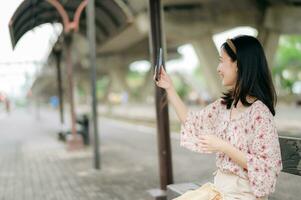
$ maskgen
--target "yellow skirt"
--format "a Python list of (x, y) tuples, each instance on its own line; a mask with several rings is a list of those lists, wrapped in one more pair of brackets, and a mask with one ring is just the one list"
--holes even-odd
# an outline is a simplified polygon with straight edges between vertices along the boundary
[(248, 180), (242, 178), (234, 174), (221, 172), (222, 171), (218, 170), (214, 173), (215, 175), (214, 179), (214, 183), (206, 183), (201, 187), (195, 190), (191, 190), (176, 198), (173, 200), (268, 200), (268, 197), (260, 198), (256, 198), (252, 192)]

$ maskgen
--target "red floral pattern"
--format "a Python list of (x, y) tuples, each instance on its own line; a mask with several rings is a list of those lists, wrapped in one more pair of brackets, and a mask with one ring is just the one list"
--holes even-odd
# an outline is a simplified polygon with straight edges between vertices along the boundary
[(199, 141), (198, 136), (205, 134), (214, 134), (224, 140), (229, 142), (235, 147), (246, 154), (247, 160), (247, 169), (244, 169), (234, 162), (226, 155), (220, 152), (216, 153), (216, 166), (222, 171), (226, 171), (231, 172), (243, 178), (248, 179), (253, 192), (256, 197), (261, 197), (266, 196), (275, 191), (276, 180), (282, 168), (280, 147), (277, 132), (274, 121), (273, 116), (266, 105), (259, 100), (255, 102), (235, 119), (230, 120), (230, 110), (226, 109), (225, 105), (221, 104), (221, 98), (199, 111), (189, 111), (186, 121), (181, 126), (181, 136), (180, 145), (195, 152), (202, 153), (208, 153), (203, 151), (198, 147)]

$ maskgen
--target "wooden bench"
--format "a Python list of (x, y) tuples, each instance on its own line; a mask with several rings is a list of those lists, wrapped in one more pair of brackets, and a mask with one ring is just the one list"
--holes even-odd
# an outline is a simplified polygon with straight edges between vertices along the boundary
[[(301, 198), (301, 187), (299, 183), (301, 180), (301, 137), (280, 136), (279, 138), (281, 149), (282, 158), (283, 164), (283, 169), (281, 173), (277, 183), (276, 192), (269, 196), (269, 200), (280, 200), (286, 199), (297, 200)], [(167, 186), (167, 200), (171, 200), (179, 196), (189, 190), (193, 190), (198, 188), (204, 183), (209, 182), (213, 182), (213, 180), (203, 180), (202, 182), (196, 183), (184, 183), (172, 184)]]

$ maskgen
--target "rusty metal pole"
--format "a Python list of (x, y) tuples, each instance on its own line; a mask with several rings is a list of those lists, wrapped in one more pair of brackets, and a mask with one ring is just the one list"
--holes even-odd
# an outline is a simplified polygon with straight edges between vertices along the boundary
[(94, 0), (89, 0), (87, 7), (87, 22), (89, 49), (90, 58), (91, 76), (91, 82), (92, 104), (92, 116), (93, 124), (92, 128), (94, 139), (94, 166), (96, 169), (100, 169), (100, 157), (99, 146), (98, 127), (98, 123), (97, 106), (96, 85), (96, 79), (97, 81), (96, 72), (96, 51), (95, 24), (95, 5)]
[[(173, 183), (172, 160), (170, 138), (169, 122), (168, 109), (168, 104), (163, 102), (167, 102), (167, 97), (166, 92), (163, 88), (155, 87), (155, 95), (157, 122), (158, 146), (159, 159), (160, 171), (160, 186), (161, 190), (166, 190), (166, 186)], [(165, 42), (164, 34), (162, 31), (162, 19), (163, 11), (160, 0), (149, 0), (149, 11), (151, 28), (150, 35), (150, 50), (152, 57), (152, 62), (154, 67), (159, 53), (159, 49), (161, 46), (164, 52)], [(163, 66), (165, 65), (163, 58)]]
[(73, 70), (71, 54), (72, 35), (71, 33), (67, 34), (66, 33), (64, 40), (65, 38), (66, 50), (66, 62), (68, 82), (69, 90), (69, 101), (70, 105), (71, 121), (71, 130), (73, 138), (75, 138), (77, 137), (76, 130), (76, 121), (74, 105), (74, 91), (73, 74)]
[(61, 65), (61, 61), (62, 49), (61, 44), (59, 44), (57, 43), (54, 48), (54, 54), (56, 58), (57, 77), (57, 82), (59, 102), (60, 118), (61, 125), (64, 125), (64, 114), (63, 97), (63, 91), (62, 82)]
[(87, 1), (88, 0), (83, 0), (78, 6), (74, 15), (74, 21), (69, 21), (69, 16), (63, 5), (60, 1), (54, 0), (45, 0), (54, 7), (58, 12), (62, 19), (62, 21), (64, 29), (64, 41), (66, 45), (66, 56), (67, 74), (68, 82), (69, 98), (71, 117), (71, 130), (72, 134), (71, 135), (67, 137), (67, 148), (70, 150), (74, 150), (83, 148), (83, 140), (81, 136), (77, 134), (76, 127), (76, 120), (74, 100), (74, 96), (73, 92), (74, 88), (73, 79), (73, 68), (72, 64), (71, 51), (72, 39), (73, 33), (78, 31), (79, 22), (80, 16), (86, 5)]
[(73, 70), (71, 54), (72, 36), (73, 32), (69, 32), (71, 33), (65, 34), (64, 40), (66, 45), (66, 56), (67, 72), (69, 91), (69, 98), (71, 117), (71, 127), (72, 135), (67, 140), (68, 149), (71, 150), (82, 148), (83, 144), (82, 139), (77, 133), (76, 126), (76, 119), (74, 103), (74, 94), (73, 89), (74, 91), (73, 74)]

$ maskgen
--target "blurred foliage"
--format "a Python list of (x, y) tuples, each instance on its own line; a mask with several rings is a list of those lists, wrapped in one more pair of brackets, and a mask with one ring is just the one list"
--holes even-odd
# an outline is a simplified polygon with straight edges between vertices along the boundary
[(146, 72), (145, 74), (145, 72), (141, 72), (132, 70), (128, 70), (127, 76), (126, 80), (130, 88), (135, 89), (136, 89), (141, 86), (144, 82)]
[[(102, 78), (97, 80), (96, 85), (97, 98), (101, 100), (102, 99), (103, 99), (107, 90), (109, 86), (110, 80), (108, 76), (103, 76)], [(80, 99), (80, 101), (85, 101), (86, 97), (91, 95), (90, 84), (88, 90), (82, 85), (77, 85), (76, 89), (77, 91), (77, 93)]]
[(188, 94), (190, 89), (189, 88), (179, 77), (175, 76), (171, 76), (174, 86), (178, 94), (181, 98), (183, 98), (187, 97)]
[(202, 68), (201, 66), (197, 66), (193, 71), (193, 73), (192, 73), (195, 79), (199, 81), (201, 85), (205, 85), (206, 80), (205, 79), (202, 69)]
[(103, 76), (102, 78), (97, 80), (96, 84), (96, 88), (97, 94), (96, 94), (99, 99), (103, 99), (106, 92), (109, 86), (110, 82), (110, 80), (108, 76)]
[(130, 90), (129, 96), (130, 94), (130, 99), (135, 99), (135, 100), (139, 99), (140, 95), (141, 95), (140, 92), (139, 88), (143, 86), (146, 76), (147, 73), (145, 72), (134, 70), (129, 69), (127, 74), (126, 77), (126, 81), (131, 91)]
[(276, 53), (274, 65), (272, 69), (272, 72), (274, 77), (278, 77), (280, 81), (280, 85), (282, 88), (288, 90), (292, 95), (292, 89), (295, 82), (300, 81), (301, 77), (301, 36), (293, 35), (284, 35), (280, 37), (279, 45)]
[(83, 97), (89, 94), (86, 93), (88, 92), (86, 91), (85, 91), (82, 85), (78, 85), (77, 88), (76, 87), (79, 97)]
[(16, 107), (24, 107), (28, 105), (28, 102), (26, 98), (20, 98), (16, 99), (14, 103)]

